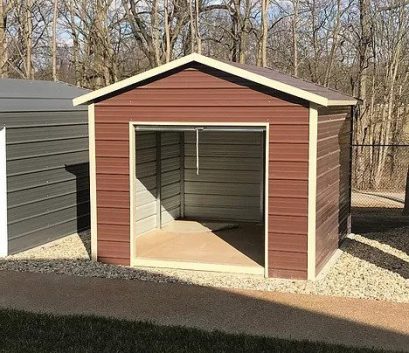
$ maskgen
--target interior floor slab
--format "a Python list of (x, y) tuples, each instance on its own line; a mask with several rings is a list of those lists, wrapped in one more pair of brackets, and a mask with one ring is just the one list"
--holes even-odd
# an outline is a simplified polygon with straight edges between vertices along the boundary
[(264, 264), (264, 226), (259, 224), (230, 222), (205, 222), (181, 220), (176, 220), (159, 229), (155, 229), (139, 236), (136, 240), (136, 259), (148, 259), (166, 261), (222, 265), (263, 268)]

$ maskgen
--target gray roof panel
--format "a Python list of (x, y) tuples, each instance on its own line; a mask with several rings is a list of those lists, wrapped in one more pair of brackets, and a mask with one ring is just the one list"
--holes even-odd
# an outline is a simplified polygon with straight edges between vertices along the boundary
[(72, 99), (89, 92), (89, 90), (77, 87), (63, 82), (59, 82), (35, 80), (11, 79), (0, 79), (0, 112), (31, 111), (55, 111), (78, 110), (85, 110), (84, 107), (73, 107), (72, 103)]

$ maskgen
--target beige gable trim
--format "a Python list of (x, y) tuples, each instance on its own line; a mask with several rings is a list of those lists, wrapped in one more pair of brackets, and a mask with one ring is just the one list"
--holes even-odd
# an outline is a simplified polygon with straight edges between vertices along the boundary
[(342, 104), (335, 100), (330, 101), (324, 97), (298, 88), (248, 71), (220, 61), (194, 53), (181, 58), (121, 81), (73, 99), (73, 106), (89, 103), (99, 98), (119, 90), (167, 72), (171, 70), (192, 62), (196, 62), (204, 65), (242, 78), (279, 91), (305, 100), (322, 106), (337, 105), (356, 105), (356, 100), (346, 101), (340, 101)]

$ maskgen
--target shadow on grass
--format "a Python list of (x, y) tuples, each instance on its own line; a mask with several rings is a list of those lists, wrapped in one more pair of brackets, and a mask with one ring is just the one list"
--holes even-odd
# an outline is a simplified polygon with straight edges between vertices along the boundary
[(219, 331), (209, 332), (181, 327), (158, 326), (148, 322), (133, 322), (88, 316), (57, 316), (42, 314), (35, 314), (12, 310), (0, 310), (0, 326), (2, 330), (2, 352), (14, 353), (27, 352), (79, 352), (83, 353), (92, 352), (150, 352), (154, 353), (165, 352), (185, 353), (198, 352), (206, 353), (215, 352), (270, 352), (307, 353), (311, 352), (356, 353), (367, 353), (375, 351), (368, 349), (356, 349), (343, 346), (329, 345), (304, 341), (290, 341), (279, 339), (242, 335), (226, 334)]
[[(112, 266), (109, 273), (115, 274), (114, 268), (127, 271), (142, 280), (156, 276), (155, 283), (150, 281), (124, 280), (6, 271), (0, 271), (0, 282), (2, 286), (0, 306), (13, 309), (69, 315), (74, 314), (94, 315), (138, 321), (151, 321), (156, 324), (191, 327), (208, 331), (218, 330), (228, 333), (243, 333), (292, 340), (304, 340), (397, 350), (409, 350), (409, 311), (407, 304), (397, 304), (386, 308), (394, 308), (396, 321), (389, 322), (389, 326), (381, 326), (380, 307), (375, 302), (367, 302), (377, 307), (371, 324), (359, 321), (361, 311), (365, 313), (365, 300), (357, 307), (356, 302), (339, 300), (343, 314), (333, 316), (325, 314), (326, 298), (310, 297), (311, 302), (322, 301), (312, 307), (320, 310), (306, 309), (310, 305), (299, 306), (297, 302), (279, 300), (271, 295), (269, 300), (264, 292), (248, 292), (193, 285), (178, 285), (187, 281), (146, 270), (126, 269)], [(130, 351), (175, 352), (342, 352), (349, 352), (344, 348), (331, 348), (303, 343), (282, 347), (283, 343), (262, 339), (256, 340), (243, 337), (229, 338), (227, 343), (220, 342), (220, 334), (211, 335), (194, 331), (149, 328), (133, 324), (131, 331), (120, 329), (124, 323), (113, 324), (113, 328), (101, 321), (97, 328), (88, 320), (69, 319), (57, 321), (55, 325), (44, 317), (24, 332), (24, 324), (10, 336), (24, 344), (26, 338), (32, 347), (40, 347), (35, 352), (75, 352), (126, 352)], [(55, 272), (80, 271), (81, 262), (59, 261), (53, 265)], [(40, 349), (45, 345), (67, 341), (66, 349), (52, 350)], [(148, 333), (150, 337), (138, 336), (138, 329)], [(7, 339), (12, 348), (16, 346), (12, 338)], [(103, 276), (106, 267), (98, 265)], [(393, 329), (396, 322), (400, 328)], [(156, 350), (148, 349), (151, 344)], [(44, 265), (37, 261), (39, 268)], [(97, 266), (88, 262), (87, 266)], [(80, 346), (81, 342), (85, 342), (86, 346)], [(408, 321), (408, 326), (401, 321)], [(72, 344), (75, 349), (68, 349)], [(5, 334), (2, 328), (0, 335)]]

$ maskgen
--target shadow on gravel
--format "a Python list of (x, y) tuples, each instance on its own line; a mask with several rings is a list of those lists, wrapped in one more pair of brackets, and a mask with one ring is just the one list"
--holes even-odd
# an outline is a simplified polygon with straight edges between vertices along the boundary
[[(402, 209), (392, 208), (352, 208), (352, 231), (353, 233), (362, 235), (369, 239), (375, 240), (383, 244), (388, 245), (409, 255), (409, 216), (402, 215)], [(407, 231), (399, 228), (407, 228)]]
[(379, 267), (396, 273), (406, 279), (409, 279), (409, 263), (406, 261), (398, 257), (371, 246), (358, 241), (353, 239), (347, 238), (345, 241), (345, 246), (343, 250), (348, 253), (355, 257), (360, 259), (371, 263)]
[(85, 249), (90, 259), (91, 257), (91, 245), (90, 230), (86, 230), (79, 233), (78, 234), (79, 237), (84, 246)]
[(363, 235), (367, 233), (378, 232), (384, 232), (403, 227), (409, 227), (409, 216), (402, 216), (402, 209), (396, 208), (360, 208), (354, 207), (352, 210), (352, 232), (354, 233)]

